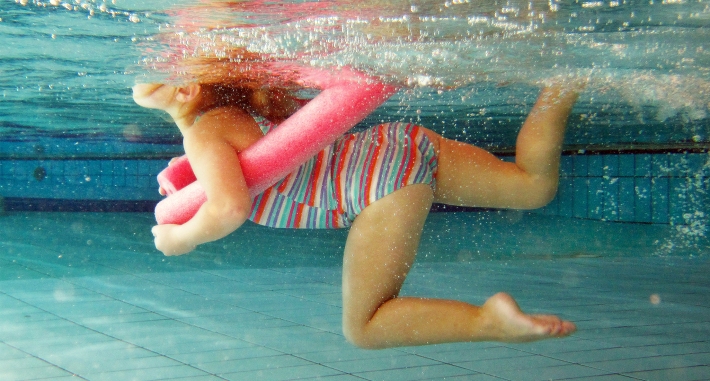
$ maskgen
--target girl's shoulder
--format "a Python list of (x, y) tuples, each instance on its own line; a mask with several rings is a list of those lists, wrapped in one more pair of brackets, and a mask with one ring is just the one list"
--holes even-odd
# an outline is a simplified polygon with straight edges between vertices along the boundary
[(249, 113), (238, 107), (227, 106), (213, 109), (203, 113), (193, 125), (192, 134), (197, 138), (201, 137), (227, 141), (238, 151), (245, 149), (250, 145), (263, 136), (263, 134), (255, 119)]
[(222, 121), (229, 122), (231, 121), (236, 122), (240, 121), (244, 119), (249, 120), (255, 119), (246, 111), (242, 108), (237, 106), (220, 106), (200, 113), (199, 120)]

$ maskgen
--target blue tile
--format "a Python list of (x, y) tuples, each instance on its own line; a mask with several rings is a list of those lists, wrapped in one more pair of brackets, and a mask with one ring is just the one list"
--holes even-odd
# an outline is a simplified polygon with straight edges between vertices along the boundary
[(289, 355), (279, 355), (268, 357), (257, 357), (245, 359), (240, 359), (212, 362), (208, 362), (196, 364), (199, 368), (210, 373), (217, 374), (223, 374), (281, 368), (289, 368), (297, 366), (303, 366), (312, 364), (312, 362)]
[(619, 178), (605, 178), (603, 187), (604, 191), (603, 198), (604, 196), (604, 200), (603, 219), (610, 221), (619, 221), (619, 193), (620, 189), (619, 182)]
[(494, 372), (489, 374), (513, 381), (542, 381), (559, 379), (576, 378), (588, 376), (598, 376), (610, 374), (611, 372), (575, 364), (564, 365), (534, 369), (534, 373), (527, 369), (508, 369), (502, 368)]
[(615, 337), (611, 337), (605, 340), (611, 343), (621, 346), (633, 347), (662, 345), (671, 344), (679, 344), (694, 341), (694, 338), (686, 338), (679, 336), (672, 336), (665, 333), (650, 334), (637, 336)]
[(150, 164), (150, 170), (151, 172), (156, 174), (156, 175), (167, 167), (169, 162), (168, 160), (152, 160)]
[(544, 356), (536, 355), (529, 355), (510, 358), (499, 358), (462, 362), (457, 363), (455, 365), (478, 372), (495, 375), (502, 370), (510, 370), (514, 371), (523, 370), (530, 372), (534, 369), (544, 368), (557, 366), (568, 365), (569, 362)]
[(687, 199), (686, 210), (691, 213), (698, 211), (704, 212), (708, 210), (708, 203), (710, 191), (710, 178), (699, 176), (695, 177), (687, 178), (687, 194), (686, 192)]
[(603, 160), (604, 156), (600, 155), (588, 155), (588, 173), (590, 177), (600, 177), (604, 175), (604, 164)]
[(581, 178), (575, 178), (573, 186), (574, 187), (573, 202), (573, 217), (580, 218), (588, 218), (588, 198), (590, 190), (589, 184), (589, 180), (585, 177)]
[(574, 175), (578, 177), (586, 177), (589, 175), (588, 166), (588, 157), (590, 156), (584, 155), (573, 155)]
[[(83, 225), (92, 226), (92, 240), (107, 239), (107, 250), (62, 243), (63, 261), (56, 262), (57, 241), (52, 245), (40, 239), (25, 245), (21, 237), (38, 233), (27, 226), (42, 226), (42, 235), (67, 231), (64, 224), (46, 223), (60, 220), (47, 214), (7, 214), (0, 219), (0, 339), (11, 338), (11, 345), (60, 366), (68, 373), (38, 375), (56, 379), (78, 371), (86, 380), (180, 378), (192, 381), (214, 381), (215, 377), (201, 368), (222, 362), (244, 372), (228, 373), (230, 379), (291, 379), (299, 377), (337, 381), (349, 379), (416, 380), (417, 378), (490, 381), (494, 375), (514, 380), (571, 378), (616, 381), (621, 376), (611, 366), (640, 379), (702, 379), (708, 359), (705, 288), (709, 278), (705, 259), (676, 256), (657, 258), (648, 254), (655, 247), (637, 242), (651, 242), (658, 227), (632, 225), (525, 214), (525, 218), (515, 222), (491, 217), (490, 213), (438, 214), (428, 220), (427, 234), (458, 235), (464, 244), (436, 244), (425, 252), (444, 256), (431, 259), (421, 255), (408, 280), (406, 287), (436, 296), (453, 297), (480, 303), (494, 291), (507, 290), (518, 296), (522, 306), (531, 311), (552, 311), (577, 320), (580, 329), (576, 336), (527, 344), (463, 343), (365, 352), (347, 344), (342, 336), (303, 326), (312, 307), (315, 315), (328, 309), (317, 305), (339, 288), (340, 268), (334, 265), (326, 268), (304, 259), (309, 252), (319, 249), (296, 241), (299, 233), (245, 227), (248, 235), (237, 235), (222, 244), (229, 247), (254, 247), (256, 254), (278, 255), (269, 248), (272, 241), (291, 248), (286, 250), (293, 261), (262, 267), (245, 265), (238, 257), (221, 257), (218, 264), (209, 248), (180, 258), (148, 255), (149, 237), (132, 234), (137, 221), (149, 228), (149, 216), (81, 216)], [(254, 312), (235, 313), (231, 302), (248, 301), (252, 307), (260, 297), (266, 301), (268, 313), (291, 320), (269, 318), (267, 315)], [(355, 376), (332, 368), (333, 361), (358, 360), (365, 364)], [(302, 360), (296, 366), (270, 368), (264, 357), (288, 356)], [(69, 262), (88, 276), (48, 278)], [(510, 254), (515, 251), (534, 256), (540, 252), (570, 254), (563, 259), (523, 259)], [(0, 343), (0, 360), (22, 359), (28, 356)], [(575, 258), (570, 248), (586, 242), (595, 258)], [(121, 315), (119, 300), (150, 312)], [(458, 251), (470, 251), (487, 259), (461, 263)], [(14, 281), (16, 275), (25, 276), (30, 266), (45, 279)], [(660, 366), (677, 366), (673, 370), (647, 369), (647, 364), (660, 358)], [(488, 366), (494, 373), (482, 374), (459, 365)], [(649, 293), (661, 292), (663, 302), (656, 306), (649, 304)], [(419, 361), (444, 362), (446, 365), (411, 367)], [(96, 263), (110, 265), (115, 270), (105, 277)], [(54, 300), (68, 294), (62, 291), (74, 286), (74, 299)], [(308, 309), (293, 309), (298, 303), (294, 299), (307, 298)], [(244, 282), (244, 289), (234, 286), (230, 295), (216, 290)], [(27, 370), (58, 367), (14, 364)], [(47, 321), (47, 309), (61, 314), (72, 322), (55, 316)], [(253, 368), (224, 362), (241, 359)], [(254, 243), (249, 235), (267, 238), (265, 243)], [(91, 317), (106, 307), (111, 315)], [(160, 356), (135, 344), (141, 344), (166, 355)], [(88, 371), (105, 362), (104, 372)], [(289, 311), (273, 308), (280, 300)], [(433, 252), (453, 249), (452, 255)], [(684, 359), (687, 363), (676, 363), (668, 358)], [(358, 361), (339, 365), (357, 367)], [(225, 336), (226, 331), (245, 340)], [(586, 368), (573, 362), (587, 361)], [(364, 369), (387, 368), (369, 373)], [(490, 246), (471, 246), (479, 241)], [(64, 304), (75, 304), (76, 312)]]
[(51, 362), (65, 369), (70, 369), (74, 372), (80, 374), (89, 374), (115, 372), (126, 372), (137, 371), (143, 369), (151, 369), (169, 367), (183, 366), (184, 364), (169, 358), (162, 356), (139, 357), (126, 359), (125, 358), (95, 357), (88, 353), (82, 356), (56, 356), (50, 360)]
[(28, 357), (29, 355), (15, 348), (9, 346), (3, 343), (0, 343), (0, 361), (9, 360), (20, 359)]
[(87, 170), (88, 170), (87, 174), (93, 177), (100, 175), (102, 166), (100, 160), (90, 160), (89, 162), (88, 160), (88, 165)]
[(134, 175), (126, 175), (125, 178), (125, 186), (134, 188), (138, 188), (139, 187), (139, 183), (138, 176)]
[(635, 202), (636, 196), (634, 178), (630, 177), (621, 177), (619, 180), (619, 220), (625, 222), (635, 222)]
[(172, 358), (191, 364), (223, 363), (229, 361), (235, 362), (240, 360), (261, 358), (262, 357), (275, 359), (284, 354), (282, 352), (255, 345), (251, 345), (247, 347), (235, 348), (226, 348), (218, 350), (202, 351), (196, 352), (192, 350), (188, 350), (183, 353), (176, 353), (168, 355)]
[(626, 373), (628, 376), (649, 381), (667, 381), (671, 380), (676, 381), (691, 381), (706, 380), (710, 379), (710, 367), (706, 366), (699, 366), (695, 367), (686, 367), (660, 370)]
[(0, 360), (0, 372), (8, 372), (19, 371), (27, 369), (38, 368), (43, 368), (51, 365), (42, 360), (35, 357), (26, 356), (26, 357), (12, 359)]
[(85, 160), (77, 160), (77, 168), (78, 170), (77, 175), (82, 176), (82, 177), (87, 175), (89, 170), (89, 161)]
[(467, 350), (449, 351), (438, 353), (419, 354), (422, 356), (446, 363), (469, 363), (473, 361), (483, 362), (495, 360), (506, 359), (529, 356), (530, 354), (524, 351), (502, 346), (493, 346), (489, 347), (477, 348)]
[(139, 188), (148, 188), (157, 193), (158, 193), (157, 189), (157, 185), (154, 181), (154, 178), (149, 176), (136, 176), (136, 187)]
[(577, 155), (563, 155), (560, 160), (560, 177), (569, 177), (574, 175), (574, 157)]
[(604, 216), (604, 202), (605, 196), (604, 183), (602, 177), (596, 178), (589, 178), (588, 207), (588, 213), (589, 218), (596, 219), (602, 219)]
[(98, 381), (135, 380), (143, 380), (147, 381), (200, 376), (206, 376), (208, 374), (193, 367), (184, 365), (163, 367), (144, 369), (134, 369), (111, 372), (89, 373), (79, 373), (79, 375), (93, 381)]
[(560, 200), (559, 194), (557, 194), (553, 199), (553, 200), (539, 210), (543, 215), (556, 216), (559, 214), (559, 210)]
[(106, 160), (102, 160), (101, 162), (100, 160), (101, 169), (101, 173), (108, 176), (112, 176), (114, 172), (114, 161)]
[(698, 202), (701, 205), (696, 205), (697, 209), (702, 212), (707, 216), (710, 215), (710, 176), (702, 178), (702, 190), (697, 190), (698, 193), (700, 193), (700, 197), (698, 198)]
[(153, 169), (154, 165), (153, 164), (153, 160), (136, 160), (137, 170), (137, 175), (141, 175), (141, 176), (157, 174)]
[(328, 380), (327, 376), (335, 376), (344, 375), (343, 373), (330, 368), (315, 364), (310, 365), (298, 366), (285, 368), (263, 369), (236, 373), (222, 374), (221, 376), (231, 381), (253, 380), (266, 381), (281, 381), (301, 379), (309, 379)]
[(117, 175), (124, 176), (126, 173), (126, 167), (127, 161), (125, 160), (113, 160), (112, 162), (113, 164), (112, 174)]
[[(571, 337), (563, 340), (565, 341), (549, 340), (536, 341), (532, 343), (509, 345), (514, 349), (536, 354), (540, 354), (555, 358), (555, 354), (560, 353), (583, 351), (599, 349), (615, 348), (619, 345), (598, 341), (581, 339), (578, 334)], [(586, 317), (591, 307), (584, 307), (584, 313)]]
[(703, 342), (697, 342), (685, 343), (671, 344), (659, 345), (646, 347), (643, 349), (653, 353), (657, 355), (674, 355), (685, 354), (702, 353), (706, 353), (710, 352), (710, 342), (705, 341)]
[(635, 176), (635, 158), (633, 154), (622, 154), (618, 156), (619, 158), (619, 169), (618, 176), (625, 177), (631, 177)]
[(620, 156), (615, 154), (602, 155), (603, 161), (603, 176), (610, 177), (615, 177), (620, 176)]
[(710, 353), (693, 353), (691, 354), (685, 354), (685, 359), (692, 361), (696, 361), (701, 364), (706, 365), (710, 365)]
[(669, 197), (670, 187), (668, 178), (657, 177), (652, 179), (651, 187), (652, 219), (653, 223), (669, 223), (669, 209), (670, 211)]
[(657, 356), (634, 359), (625, 359), (596, 362), (583, 362), (583, 364), (592, 367), (617, 373), (626, 373), (644, 371), (659, 370), (697, 366), (704, 365), (696, 361), (686, 359), (684, 356)]
[(571, 217), (573, 214), (574, 191), (573, 184), (573, 178), (564, 178), (560, 180), (557, 197), (558, 199), (558, 216)]
[(639, 348), (627, 348), (619, 347), (617, 348), (608, 348), (593, 350), (559, 353), (549, 356), (562, 360), (575, 363), (591, 363), (601, 361), (606, 361), (624, 359), (631, 359), (658, 356), (650, 351), (646, 351), (643, 347)]
[[(216, 376), (208, 375), (199, 375), (201, 376), (181, 377), (174, 380), (176, 381), (224, 381), (224, 378)], [(66, 380), (69, 381), (77, 381), (74, 379), (70, 380)], [(325, 381), (329, 381), (331, 380), (327, 380)], [(336, 381), (338, 380), (334, 380), (332, 381)], [(46, 380), (41, 380), (44, 381)]]
[[(322, 377), (310, 378), (306, 380), (330, 381), (360, 381), (364, 380), (360, 377), (357, 377), (352, 375), (344, 374), (341, 375), (325, 376)], [(455, 380), (450, 380), (453, 381), (457, 381)], [(480, 380), (483, 381), (485, 380)], [(499, 381), (501, 380), (496, 380)]]
[(40, 163), (37, 161), (20, 161), (14, 163), (13, 167), (11, 167), (11, 172), (14, 178), (24, 180), (28, 180), (32, 179), (32, 175), (35, 168), (39, 167)]
[(675, 177), (684, 177), (688, 176), (689, 172), (688, 164), (686, 159), (688, 155), (685, 153), (676, 153), (668, 155), (668, 163), (670, 171), (670, 176)]
[(677, 225), (681, 225), (686, 223), (685, 219), (683, 215), (690, 212), (688, 197), (688, 180), (685, 178), (670, 178), (669, 185), (669, 208), (670, 222)]
[(671, 170), (669, 163), (669, 154), (654, 154), (652, 157), (652, 171), (653, 177), (666, 177), (670, 176)]
[(440, 362), (422, 357), (413, 355), (401, 355), (403, 356), (384, 357), (356, 360), (337, 362), (333, 362), (326, 364), (330, 367), (341, 371), (345, 373), (358, 373), (384, 370), (437, 365), (441, 364)]
[(55, 378), (71, 376), (72, 374), (54, 366), (41, 367), (20, 369), (0, 369), (0, 378), (4, 381), (18, 381), (31, 380)]
[(112, 176), (112, 178), (111, 182), (113, 186), (120, 187), (124, 187), (126, 184), (126, 176), (123, 175), (118, 173), (114, 172)]
[(637, 222), (647, 223), (652, 222), (652, 188), (651, 183), (652, 181), (650, 177), (637, 177), (633, 179), (635, 184), (634, 219)]
[(642, 177), (650, 177), (653, 175), (652, 164), (652, 154), (634, 154), (635, 164), (635, 176)]
[(708, 176), (710, 169), (710, 154), (706, 153), (688, 153), (686, 156), (686, 160), (687, 172), (689, 176), (694, 176), (698, 175), (703, 176)]
[(454, 366), (448, 365), (433, 365), (435, 366), (414, 367), (371, 372), (356, 373), (355, 375), (373, 381), (404, 381), (427, 380), (436, 377), (448, 377), (465, 375), (474, 373), (469, 370)]
[(607, 375), (599, 375), (588, 377), (573, 378), (574, 381), (632, 381), (637, 379), (628, 377), (627, 376), (612, 374)]
[(124, 170), (126, 175), (135, 176), (139, 174), (138, 165), (138, 161), (136, 160), (127, 160), (125, 161), (124, 162)]

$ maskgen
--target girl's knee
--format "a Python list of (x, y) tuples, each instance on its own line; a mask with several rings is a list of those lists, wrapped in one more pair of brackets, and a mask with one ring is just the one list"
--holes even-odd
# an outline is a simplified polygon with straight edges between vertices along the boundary
[(367, 324), (347, 324), (344, 318), (343, 327), (343, 332), (344, 336), (349, 343), (361, 349), (380, 349), (382, 348), (367, 330)]
[(526, 188), (527, 190), (521, 200), (516, 203), (515, 209), (530, 210), (541, 208), (547, 205), (555, 198), (558, 187), (558, 181), (555, 179), (536, 179), (528, 182)]
[(541, 208), (545, 206), (551, 202), (555, 197), (557, 193), (558, 186), (558, 182), (557, 177), (553, 179), (547, 179), (538, 181), (530, 195), (530, 209), (534, 209)]
[(342, 329), (345, 339), (354, 346), (364, 349), (377, 349), (382, 348), (371, 326), (372, 322), (371, 321), (374, 313), (365, 311), (366, 310), (359, 311), (356, 309), (349, 308), (345, 304), (342, 321)]

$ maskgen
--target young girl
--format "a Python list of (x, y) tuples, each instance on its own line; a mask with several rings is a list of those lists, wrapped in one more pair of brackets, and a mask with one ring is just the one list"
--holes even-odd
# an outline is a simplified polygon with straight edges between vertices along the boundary
[[(538, 208), (549, 202), (556, 194), (560, 156), (566, 121), (577, 98), (579, 87), (555, 86), (544, 88), (518, 135), (515, 163), (502, 162), (481, 148), (447, 139), (423, 127), (399, 123), (385, 124), (364, 132), (344, 136), (283, 180), (252, 200), (242, 174), (237, 154), (261, 138), (265, 132), (253, 115), (257, 114), (278, 122), (294, 111), (297, 105), (284, 94), (193, 83), (180, 87), (161, 84), (138, 84), (133, 89), (134, 100), (141, 106), (166, 111), (173, 119), (184, 137), (184, 148), (197, 178), (205, 189), (207, 200), (192, 219), (182, 225), (159, 225), (152, 228), (156, 247), (166, 255), (181, 255), (194, 249), (197, 245), (222, 238), (238, 228), (248, 219), (272, 227), (350, 227), (344, 253), (343, 272), (343, 327), (345, 338), (362, 348), (379, 348), (449, 342), (490, 340), (520, 342), (567, 336), (575, 331), (574, 324), (551, 315), (529, 315), (522, 312), (512, 297), (504, 293), (493, 295), (481, 307), (458, 301), (400, 297), (399, 291), (415, 258), (424, 223), (433, 202), (463, 206), (525, 209)], [(304, 211), (299, 218), (283, 219), (284, 205), (300, 207)]]

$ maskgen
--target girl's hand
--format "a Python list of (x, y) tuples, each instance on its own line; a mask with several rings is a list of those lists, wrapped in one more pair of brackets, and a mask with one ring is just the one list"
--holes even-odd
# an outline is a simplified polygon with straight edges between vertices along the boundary
[(154, 242), (157, 249), (167, 256), (181, 255), (185, 254), (195, 249), (196, 245), (190, 242), (185, 241), (177, 232), (177, 228), (181, 225), (174, 225), (167, 224), (163, 225), (157, 225), (152, 228), (152, 233), (155, 237)]

